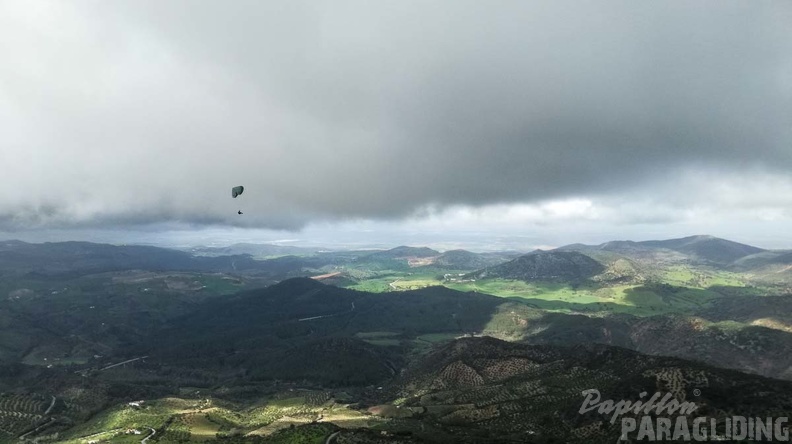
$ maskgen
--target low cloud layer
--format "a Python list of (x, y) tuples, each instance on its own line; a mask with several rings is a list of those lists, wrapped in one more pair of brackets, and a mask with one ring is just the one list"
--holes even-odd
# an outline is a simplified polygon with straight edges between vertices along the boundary
[[(0, 2), (0, 153), (4, 185), (0, 190), (0, 229), (100, 227), (129, 227), (166, 222), (290, 229), (321, 221), (430, 219), (449, 211), (485, 211), (505, 204), (513, 212), (532, 207), (536, 218), (551, 222), (560, 217), (620, 224), (689, 221), (706, 214), (760, 220), (789, 219), (792, 159), (792, 7), (789, 2), (486, 2), (335, 1), (231, 2), (41, 2)], [(230, 187), (244, 184), (244, 196), (231, 200)]]

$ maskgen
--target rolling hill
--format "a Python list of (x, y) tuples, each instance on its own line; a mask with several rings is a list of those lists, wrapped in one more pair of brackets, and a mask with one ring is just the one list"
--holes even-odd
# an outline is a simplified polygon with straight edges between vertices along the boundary
[(432, 263), (435, 267), (453, 270), (475, 270), (500, 264), (512, 259), (513, 255), (502, 253), (475, 253), (465, 250), (450, 250), (443, 253), (436, 257)]
[(588, 256), (578, 252), (569, 251), (537, 251), (519, 257), (511, 261), (471, 273), (465, 277), (476, 279), (495, 278), (528, 281), (538, 280), (549, 281), (564, 281), (581, 282), (602, 272), (606, 269), (602, 264)]
[(649, 241), (641, 242), (642, 245), (659, 248), (666, 248), (686, 254), (694, 258), (708, 262), (722, 265), (729, 264), (743, 257), (763, 252), (764, 250), (760, 248), (706, 235), (698, 235), (677, 239), (658, 241)]

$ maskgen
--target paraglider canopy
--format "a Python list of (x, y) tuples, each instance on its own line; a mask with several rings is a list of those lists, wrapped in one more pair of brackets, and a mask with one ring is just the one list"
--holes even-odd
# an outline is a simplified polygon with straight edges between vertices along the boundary
[(237, 186), (232, 188), (232, 197), (235, 198), (243, 193), (244, 189), (244, 187), (242, 186)]

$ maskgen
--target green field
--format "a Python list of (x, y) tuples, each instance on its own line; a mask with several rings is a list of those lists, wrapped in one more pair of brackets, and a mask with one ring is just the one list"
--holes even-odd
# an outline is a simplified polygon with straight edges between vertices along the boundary
[(443, 275), (439, 272), (431, 272), (423, 271), (418, 273), (408, 272), (391, 271), (384, 273), (380, 273), (367, 277), (358, 278), (357, 282), (346, 287), (352, 289), (371, 292), (401, 291), (418, 289), (438, 285), (442, 285), (442, 280), (437, 278)]
[(574, 313), (625, 313), (640, 316), (650, 316), (669, 313), (690, 313), (706, 306), (715, 299), (724, 296), (720, 288), (739, 290), (744, 289), (744, 284), (737, 275), (724, 272), (698, 273), (682, 267), (668, 269), (661, 284), (626, 284), (606, 285), (595, 282), (574, 286), (565, 283), (547, 282), (527, 282), (515, 280), (495, 279), (455, 282), (443, 280), (436, 275), (418, 275), (394, 273), (361, 281), (349, 288), (376, 292), (401, 291), (441, 285), (458, 291), (482, 293), (507, 298), (516, 298), (536, 308), (551, 311)]
[(738, 274), (720, 270), (698, 269), (692, 269), (679, 265), (669, 267), (662, 273), (661, 282), (673, 285), (704, 289), (714, 286), (718, 286), (741, 287), (745, 286), (745, 279)]

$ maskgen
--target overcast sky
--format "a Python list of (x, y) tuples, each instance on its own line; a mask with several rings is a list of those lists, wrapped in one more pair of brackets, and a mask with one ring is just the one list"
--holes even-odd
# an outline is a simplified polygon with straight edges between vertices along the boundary
[[(637, 240), (708, 233), (768, 247), (792, 247), (792, 2), (786, 1), (433, 1), (161, 1), (74, 1), (0, 0), (0, 237), (48, 240), (67, 238), (205, 243), (244, 240), (377, 244), (416, 242), (428, 244), (526, 247), (631, 238)], [(229, 189), (244, 184), (245, 194), (232, 200)]]

